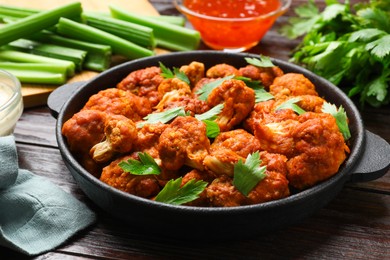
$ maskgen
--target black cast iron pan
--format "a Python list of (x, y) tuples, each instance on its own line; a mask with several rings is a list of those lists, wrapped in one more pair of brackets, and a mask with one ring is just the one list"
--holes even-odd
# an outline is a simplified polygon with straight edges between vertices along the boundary
[(68, 148), (66, 140), (61, 133), (62, 124), (79, 111), (92, 95), (103, 89), (113, 87), (132, 71), (151, 66), (158, 66), (159, 60), (168, 67), (179, 67), (194, 61), (204, 62), (206, 68), (219, 63), (226, 63), (239, 67), (247, 65), (244, 57), (259, 57), (246, 53), (236, 54), (213, 51), (194, 51), (192, 52), (181, 52), (151, 57), (132, 61), (119, 65), (100, 74), (88, 82), (75, 83), (61, 87), (52, 93), (47, 101), (53, 115), (57, 118), (56, 135), (60, 151), (66, 165), (83, 192), (96, 204), (107, 212), (131, 225), (136, 229), (141, 228), (152, 234), (182, 238), (221, 239), (246, 237), (281, 228), (301, 220), (324, 206), (338, 194), (346, 182), (369, 181), (383, 176), (390, 167), (390, 145), (382, 138), (364, 129), (361, 117), (353, 102), (338, 88), (327, 81), (300, 67), (290, 63), (274, 59), (272, 61), (285, 72), (291, 72), (302, 73), (316, 85), (319, 94), (338, 107), (342, 105), (345, 109), (349, 118), (352, 137), (350, 141), (351, 153), (335, 176), (307, 190), (294, 194), (287, 198), (262, 204), (229, 208), (216, 208), (176, 206), (156, 202), (131, 195), (113, 188), (100, 181), (89, 173), (77, 162)]

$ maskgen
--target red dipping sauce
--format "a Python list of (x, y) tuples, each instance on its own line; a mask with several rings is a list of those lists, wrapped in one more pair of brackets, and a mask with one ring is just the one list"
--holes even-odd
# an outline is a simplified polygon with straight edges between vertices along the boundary
[(217, 0), (213, 1), (197, 0), (184, 0), (182, 1), (176, 1), (176, 5), (179, 10), (186, 15), (193, 27), (200, 32), (203, 40), (207, 45), (214, 49), (224, 49), (234, 51), (242, 51), (250, 48), (257, 44), (274, 23), (278, 16), (286, 11), (290, 1), (282, 0)]

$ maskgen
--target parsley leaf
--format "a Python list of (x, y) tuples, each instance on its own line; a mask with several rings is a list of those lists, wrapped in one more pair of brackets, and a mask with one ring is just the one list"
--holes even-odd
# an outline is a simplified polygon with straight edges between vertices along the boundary
[(186, 113), (183, 107), (177, 107), (162, 112), (156, 113), (152, 113), (143, 118), (143, 119), (147, 121), (137, 123), (137, 128), (141, 128), (146, 124), (164, 123), (164, 124), (179, 116), (186, 116)]
[(204, 86), (195, 93), (199, 95), (198, 98), (199, 100), (206, 101), (209, 95), (213, 90), (219, 86), (226, 80), (228, 80), (234, 78), (234, 75), (230, 75), (216, 80), (203, 85)]
[(223, 104), (219, 104), (208, 111), (202, 114), (197, 114), (196, 113), (195, 118), (205, 123), (206, 125), (207, 136), (210, 138), (215, 138), (220, 132), (220, 130), (219, 125), (213, 120), (217, 119), (217, 115), (220, 114), (224, 106)]
[(123, 171), (128, 172), (135, 175), (148, 175), (152, 174), (157, 175), (161, 173), (161, 171), (159, 167), (155, 161), (149, 154), (145, 153), (138, 153), (139, 159), (141, 160), (128, 159), (126, 163), (126, 161), (121, 161), (118, 165)]
[(196, 113), (195, 118), (201, 121), (206, 120), (214, 120), (216, 119), (218, 114), (220, 114), (224, 107), (224, 104), (218, 104), (206, 112), (202, 114), (197, 114)]
[(270, 93), (268, 92), (263, 88), (259, 89), (256, 89), (255, 92), (255, 102), (257, 103), (274, 99), (274, 96)]
[(341, 105), (337, 110), (337, 107), (333, 104), (327, 103), (329, 102), (324, 102), (322, 109), (322, 112), (331, 114), (336, 120), (336, 123), (345, 140), (348, 140), (351, 136), (348, 125), (348, 119), (345, 111), (343, 107)]
[(257, 152), (248, 155), (244, 164), (241, 158), (234, 166), (234, 173), (233, 184), (243, 195), (247, 196), (250, 192), (260, 181), (266, 177), (265, 170), (266, 172), (266, 167), (264, 166), (259, 167), (261, 162), (259, 152)]
[(199, 198), (199, 194), (203, 192), (206, 187), (208, 183), (201, 180), (197, 182), (194, 178), (181, 187), (182, 181), (182, 177), (174, 180), (170, 180), (159, 193), (154, 200), (156, 201), (175, 205), (179, 205), (190, 202), (198, 198)]
[(174, 66), (173, 71), (165, 66), (162, 62), (159, 62), (160, 68), (162, 72), (161, 75), (164, 78), (175, 78), (175, 77), (185, 82), (189, 85), (190, 85), (190, 81), (186, 74), (184, 72), (180, 71), (180, 69), (175, 67)]
[(202, 120), (202, 122), (206, 124), (206, 133), (207, 137), (212, 138), (214, 138), (218, 136), (220, 132), (220, 128), (217, 122), (210, 120), (209, 120), (205, 119), (207, 120)]
[(291, 109), (299, 115), (300, 115), (306, 112), (305, 110), (304, 110), (296, 104), (298, 102), (302, 100), (298, 97), (296, 97), (287, 100), (283, 103), (278, 106), (275, 110), (287, 109)]
[(260, 55), (259, 59), (253, 58), (245, 58), (246, 61), (250, 64), (257, 67), (272, 67), (276, 66), (274, 65), (269, 57), (262, 55)]

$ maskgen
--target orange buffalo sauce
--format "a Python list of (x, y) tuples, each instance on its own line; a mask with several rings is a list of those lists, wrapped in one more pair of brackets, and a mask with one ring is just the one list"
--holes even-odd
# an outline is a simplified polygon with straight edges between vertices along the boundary
[[(204, 42), (211, 47), (215, 49), (240, 49), (245, 50), (257, 44), (273, 24), (276, 19), (279, 15), (277, 11), (274, 15), (266, 15), (281, 9), (281, 4), (280, 0), (213, 0), (208, 1), (202, 0), (184, 0), (183, 5), (194, 13), (186, 15), (195, 29), (199, 31)], [(227, 20), (221, 20), (225, 18), (230, 18)], [(199, 14), (200, 16), (194, 14)]]
[(191, 10), (198, 13), (210, 16), (225, 18), (238, 18), (255, 17), (269, 13), (278, 9), (281, 5), (279, 0), (213, 0), (209, 1), (201, 0), (185, 0), (184, 5)]

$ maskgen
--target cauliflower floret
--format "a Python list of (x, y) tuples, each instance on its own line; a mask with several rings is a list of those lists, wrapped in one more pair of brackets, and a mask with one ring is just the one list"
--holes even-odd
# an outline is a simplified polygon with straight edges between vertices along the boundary
[(151, 103), (152, 106), (156, 105), (159, 101), (159, 97), (157, 89), (159, 85), (163, 80), (161, 73), (161, 68), (154, 66), (134, 71), (129, 74), (122, 81), (117, 84), (117, 88), (129, 91), (134, 94), (138, 96), (147, 98)]
[(143, 117), (152, 112), (152, 110), (150, 102), (147, 99), (136, 96), (127, 91), (122, 90), (114, 88), (109, 88), (104, 90), (100, 91), (96, 94), (92, 95), (84, 106), (82, 110), (98, 110), (114, 115), (122, 115), (127, 117), (135, 121), (139, 121)]
[(247, 156), (251, 154), (260, 149), (260, 142), (252, 135), (242, 129), (237, 129), (226, 132), (223, 132), (218, 135), (213, 142), (210, 147), (210, 155), (206, 156), (204, 163), (207, 169), (213, 171), (216, 175), (220, 175), (224, 174), (232, 177), (234, 172), (234, 164), (238, 162), (240, 159), (244, 161)]
[(221, 85), (214, 89), (213, 89), (207, 99), (207, 102), (211, 108), (222, 103), (224, 104), (224, 108), (218, 116), (216, 120), (222, 132), (230, 130), (235, 126), (241, 123), (249, 114), (252, 110), (255, 104), (255, 94), (254, 90), (246, 86), (244, 82), (240, 80), (231, 79), (229, 80), (225, 80)]
[(184, 72), (189, 79), (190, 81), (190, 85), (192, 88), (196, 85), (198, 81), (204, 77), (205, 73), (205, 67), (203, 63), (198, 62), (194, 61), (195, 62), (192, 62), (188, 65), (182, 65), (184, 66), (180, 67), (180, 71)]
[(293, 187), (299, 189), (303, 189), (312, 186), (317, 183), (328, 178), (337, 173), (340, 166), (345, 159), (349, 149), (345, 143), (342, 135), (339, 130), (334, 117), (329, 114), (323, 113), (322, 114), (309, 112), (300, 116), (299, 123), (291, 132), (291, 136), (295, 141), (295, 155), (290, 158), (287, 163), (288, 172), (287, 177)]
[(273, 82), (270, 88), (269, 92), (277, 98), (286, 98), (282, 96), (294, 96), (309, 95), (313, 95), (318, 96), (318, 93), (316, 92), (314, 84), (307, 78), (304, 75), (295, 73), (287, 73), (282, 76), (276, 77)]
[(159, 140), (158, 151), (164, 168), (171, 170), (179, 170), (184, 164), (203, 171), (203, 159), (209, 154), (210, 142), (206, 134), (206, 127), (204, 123), (192, 117), (188, 116), (186, 117), (177, 117), (161, 135)]
[(269, 67), (265, 68), (261, 67), (257, 67), (252, 65), (246, 65), (248, 66), (239, 69), (239, 73), (241, 76), (249, 78), (253, 80), (259, 80), (265, 88), (266, 89), (268, 90), (270, 85), (271, 85), (276, 77), (280, 77), (284, 74), (282, 70), (278, 67)]
[(123, 161), (127, 161), (129, 159), (135, 159), (134, 156), (127, 155), (116, 160), (112, 162), (108, 166), (104, 167), (101, 175), (100, 180), (115, 188), (134, 195), (146, 198), (151, 198), (157, 195), (160, 190), (160, 187), (158, 182), (154, 175), (134, 175), (128, 172), (124, 172), (118, 164)]
[(66, 137), (69, 148), (83, 167), (88, 171), (95, 176), (100, 176), (102, 165), (96, 163), (89, 155), (89, 151), (93, 146), (101, 141), (104, 137), (104, 123), (108, 115), (106, 113), (96, 110), (84, 110), (75, 114), (68, 120), (64, 124), (62, 128), (62, 134)]
[(227, 76), (234, 75), (238, 76), (239, 75), (239, 71), (234, 66), (227, 64), (221, 63), (223, 64), (218, 64), (209, 68), (206, 73), (206, 77), (211, 78), (222, 78)]
[(105, 125), (104, 129), (105, 139), (92, 147), (90, 153), (93, 159), (97, 162), (101, 163), (106, 162), (113, 158), (117, 154), (122, 154), (130, 152), (137, 137), (137, 131), (135, 123), (132, 120), (120, 115), (113, 115), (106, 118)]

